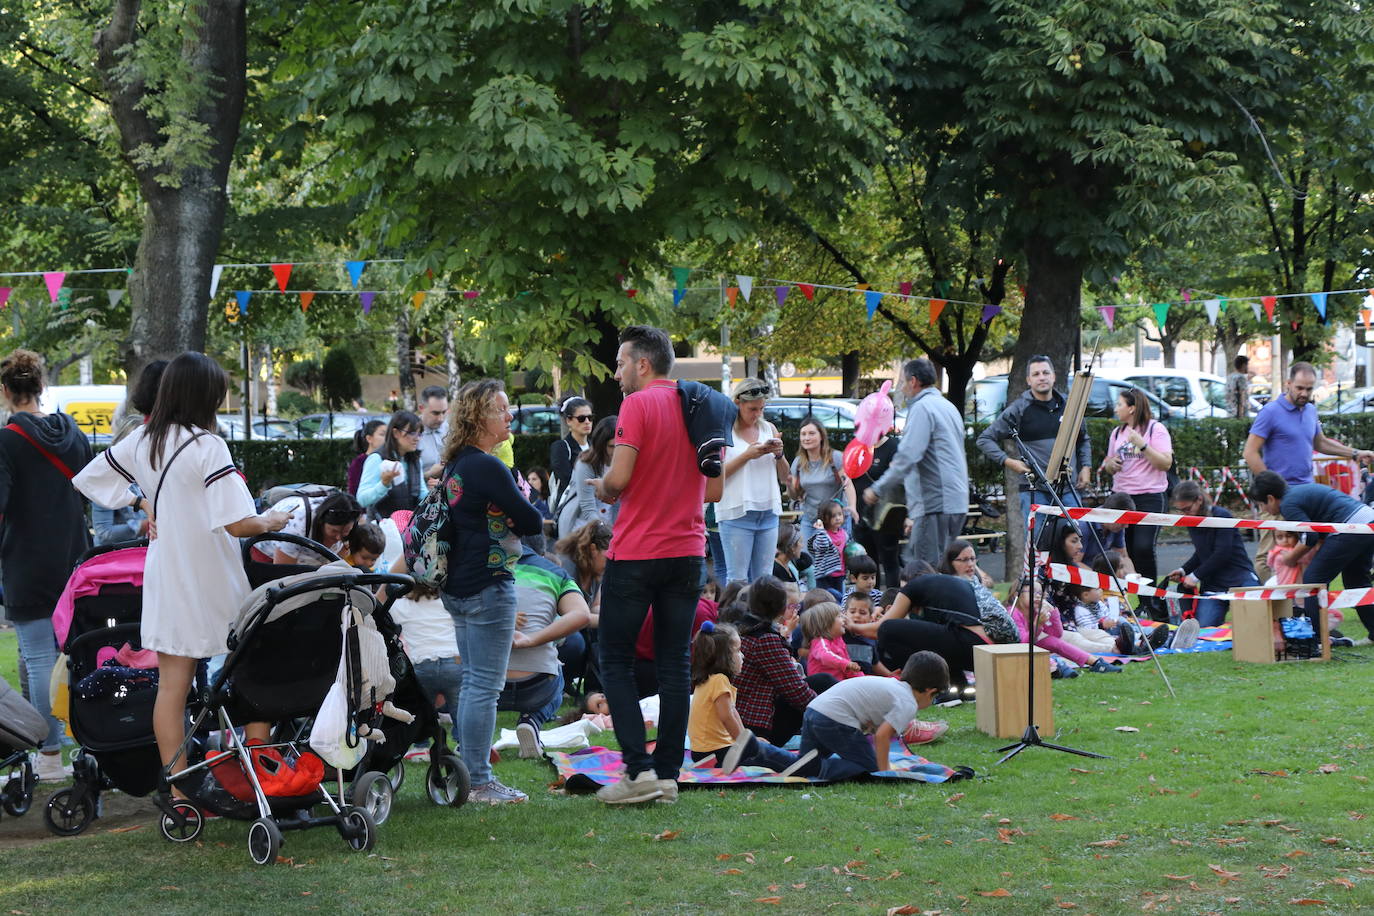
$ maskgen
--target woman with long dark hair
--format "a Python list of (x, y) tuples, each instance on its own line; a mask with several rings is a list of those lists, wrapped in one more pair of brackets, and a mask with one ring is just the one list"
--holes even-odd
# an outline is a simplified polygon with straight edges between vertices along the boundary
[[(215, 434), (217, 409), (225, 396), (229, 380), (220, 366), (205, 354), (187, 351), (171, 361), (165, 370), (149, 422), (106, 451), (75, 478), (72, 484), (93, 501), (118, 508), (135, 500), (131, 485), (138, 487), (156, 526), (156, 537), (149, 546), (145, 569), (141, 645), (159, 652), (159, 682), (153, 722), (162, 763), (170, 763), (184, 739), (185, 704), (198, 661), (225, 652), (229, 626), (250, 589), (235, 539), (283, 529), (290, 516), (277, 510), (257, 515), (253, 499), (222, 438)], [(266, 725), (254, 724), (249, 735), (265, 740)]]
[(51, 617), (73, 566), (89, 545), (82, 501), (68, 484), (68, 478), (90, 462), (91, 447), (71, 416), (63, 413), (45, 414), (39, 403), (46, 382), (42, 358), (35, 352), (16, 350), (0, 362), (0, 389), (11, 413), (8, 427), (0, 432), (0, 567), (3, 578), (5, 615), (15, 627), (31, 700), (46, 721), (49, 729), (40, 746), (36, 769), (39, 780), (59, 780), (65, 777), (60, 754), (62, 726), (50, 713), (49, 681), (58, 654)]
[(420, 461), (418, 445), (422, 429), (420, 418), (410, 411), (401, 410), (394, 413), (388, 425), (384, 442), (380, 449), (365, 459), (356, 496), (359, 503), (368, 509), (372, 518), (385, 519), (398, 510), (413, 511), (428, 490)]
[(561, 497), (558, 530), (560, 535), (567, 535), (589, 522), (599, 520), (613, 529), (619, 505), (603, 503), (596, 498), (595, 489), (588, 481), (601, 478), (609, 468), (614, 450), (617, 416), (611, 415), (600, 420), (593, 429), (588, 441), (588, 448), (582, 452), (575, 465), (568, 486), (568, 495)]
[[(270, 508), (287, 513), (292, 518), (283, 529), (283, 533), (306, 537), (329, 548), (333, 552), (341, 555), (348, 551), (350, 537), (364, 509), (351, 494), (339, 492), (324, 496), (288, 496)], [(286, 542), (258, 542), (257, 547), (276, 564), (322, 564), (326, 558), (307, 548)]]
[(354, 434), (354, 448), (358, 453), (348, 466), (346, 476), (346, 487), (348, 492), (356, 496), (361, 480), (363, 465), (371, 455), (378, 452), (386, 441), (387, 423), (379, 419), (370, 420)]
[[(168, 362), (164, 360), (154, 360), (145, 366), (130, 393), (113, 428), (112, 442), (116, 443), (145, 423), (154, 406), (160, 381)], [(147, 514), (132, 507), (114, 509), (92, 504), (92, 525), (97, 546), (146, 537), (148, 527)]]
[[(1161, 513), (1165, 511), (1165, 497), (1168, 486), (1167, 472), (1173, 461), (1171, 435), (1163, 424), (1152, 418), (1150, 404), (1143, 391), (1128, 389), (1119, 394), (1114, 413), (1120, 424), (1110, 434), (1107, 450), (1101, 469), (1112, 476), (1112, 492), (1128, 494), (1136, 511)], [(1159, 527), (1154, 525), (1130, 525), (1124, 529), (1125, 549), (1137, 573), (1154, 582), (1158, 576), (1156, 544)], [(1158, 616), (1163, 609), (1156, 599), (1143, 599), (1142, 604)]]
[(565, 399), (560, 406), (559, 411), (567, 430), (566, 436), (550, 444), (550, 465), (555, 486), (555, 498), (569, 485), (576, 460), (588, 446), (588, 440), (593, 429), (594, 415), (590, 403), (582, 397), (572, 396)]
[(823, 424), (812, 415), (802, 420), (799, 430), (799, 448), (791, 467), (788, 488), (792, 498), (803, 501), (799, 526), (805, 540), (812, 537), (821, 505), (831, 501), (839, 503), (845, 511), (845, 527), (847, 532), (852, 532), (852, 521), (857, 518), (855, 489), (852, 481), (842, 472), (842, 454), (829, 446), (827, 432)]

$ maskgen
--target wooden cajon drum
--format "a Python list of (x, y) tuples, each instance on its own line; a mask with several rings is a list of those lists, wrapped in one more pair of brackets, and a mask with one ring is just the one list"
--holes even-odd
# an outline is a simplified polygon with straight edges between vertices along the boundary
[[(1280, 660), (1275, 645), (1280, 619), (1293, 616), (1291, 599), (1278, 599), (1231, 602), (1233, 657), (1236, 661), (1259, 663), (1273, 663)], [(1310, 659), (1290, 659), (1300, 661), (1330, 661), (1330, 642), (1326, 619), (1326, 608), (1318, 609), (1318, 619), (1313, 622), (1320, 639), (1320, 654)]]
[[(1003, 738), (1021, 737), (1027, 724), (1027, 695), (1028, 665), (1032, 663), (1024, 643), (1018, 644), (976, 645), (973, 650), (977, 694), (976, 725), (979, 730), (991, 736)], [(1033, 657), (1035, 667), (1034, 700), (1034, 723), (1045, 738), (1054, 735), (1050, 671), (1050, 652), (1036, 646)]]

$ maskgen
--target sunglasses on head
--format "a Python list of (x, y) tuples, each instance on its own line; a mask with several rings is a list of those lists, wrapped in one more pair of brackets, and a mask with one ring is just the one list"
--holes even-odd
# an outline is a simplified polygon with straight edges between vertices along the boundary
[(770, 386), (758, 386), (742, 390), (735, 397), (742, 398), (752, 399), (760, 397), (767, 397), (771, 392)]

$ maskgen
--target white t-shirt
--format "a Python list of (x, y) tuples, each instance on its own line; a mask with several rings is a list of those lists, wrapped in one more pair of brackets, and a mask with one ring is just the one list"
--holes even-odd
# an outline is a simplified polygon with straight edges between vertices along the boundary
[[(730, 520), (743, 517), (748, 511), (769, 511), (779, 516), (782, 510), (780, 485), (778, 481), (775, 456), (769, 455), (750, 460), (724, 482), (722, 496), (716, 507), (716, 520)], [(733, 444), (725, 449), (723, 460), (727, 463), (738, 457), (751, 445), (736, 435)], [(767, 420), (759, 419), (759, 442), (778, 437), (776, 430)]]
[[(271, 507), (271, 511), (291, 512), (292, 516), (283, 529), (282, 533), (308, 538), (312, 537), (306, 529), (307, 515), (312, 526), (318, 517), (319, 507), (327, 497), (308, 497), (309, 510), (306, 509), (307, 498), (299, 496), (287, 496)], [(255, 547), (263, 553), (271, 557), (279, 550), (293, 560), (308, 565), (316, 565), (328, 562), (328, 558), (311, 549), (287, 542), (277, 541), (260, 541)], [(324, 545), (338, 554), (342, 551), (344, 545), (343, 540)]]
[(407, 655), (413, 664), (436, 659), (455, 657), (458, 653), (453, 619), (439, 598), (415, 600), (402, 596), (393, 603), (391, 610), (392, 619), (402, 627), (402, 639)]
[(873, 733), (885, 721), (900, 733), (916, 716), (918, 709), (911, 687), (906, 683), (890, 677), (864, 676), (842, 681), (819, 695), (807, 707), (837, 722), (867, 733)]

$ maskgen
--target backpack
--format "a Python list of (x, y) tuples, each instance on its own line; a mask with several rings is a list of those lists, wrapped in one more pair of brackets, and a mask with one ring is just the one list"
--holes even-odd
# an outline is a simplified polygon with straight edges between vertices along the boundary
[(446, 580), (448, 554), (450, 547), (447, 537), (450, 520), (447, 485), (442, 483), (430, 489), (414, 511), (408, 524), (401, 533), (402, 551), (408, 571), (418, 584), (441, 590)]

